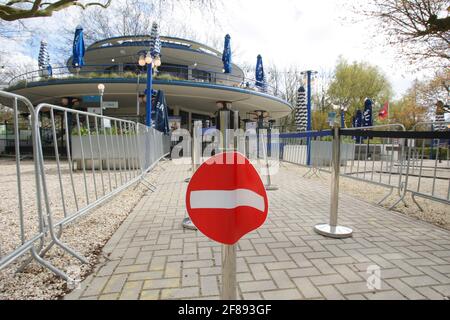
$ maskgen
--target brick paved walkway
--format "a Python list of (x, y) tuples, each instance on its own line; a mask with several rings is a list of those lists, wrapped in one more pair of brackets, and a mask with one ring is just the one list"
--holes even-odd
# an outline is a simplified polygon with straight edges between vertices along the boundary
[[(354, 228), (354, 238), (342, 240), (327, 239), (314, 233), (314, 224), (328, 221), (329, 201), (329, 188), (314, 180), (303, 179), (297, 167), (285, 164), (273, 181), (281, 187), (279, 191), (271, 192), (269, 217), (263, 227), (247, 236), (239, 242), (238, 259), (238, 285), (240, 298), (247, 299), (447, 299), (450, 295), (450, 232), (385, 210), (355, 199), (347, 195), (341, 195), (340, 206), (340, 224)], [(161, 175), (157, 191), (144, 197), (106, 246), (103, 253), (110, 259), (104, 262), (95, 273), (83, 281), (81, 288), (66, 296), (66, 299), (218, 299), (221, 274), (220, 247), (198, 232), (183, 230), (180, 224), (185, 215), (184, 197), (187, 184), (182, 181), (189, 175), (188, 167), (170, 164), (167, 171)], [(372, 291), (366, 286), (367, 267), (371, 265), (377, 265), (381, 268), (382, 290)]]

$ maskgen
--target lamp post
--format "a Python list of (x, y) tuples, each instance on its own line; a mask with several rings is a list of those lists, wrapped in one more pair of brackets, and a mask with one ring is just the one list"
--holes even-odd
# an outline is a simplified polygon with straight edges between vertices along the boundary
[[(312, 84), (313, 76), (317, 74), (319, 72), (315, 71), (309, 70), (301, 73), (302, 75), (306, 75), (307, 93), (307, 124), (306, 131), (312, 131), (312, 99), (311, 101), (312, 95)], [(309, 136), (307, 139), (307, 165), (309, 166), (311, 163), (311, 139)]]
[(100, 99), (100, 115), (103, 116), (103, 96), (105, 88), (105, 85), (101, 83), (99, 83), (97, 88), (98, 88)]
[(142, 67), (146, 66), (147, 68), (146, 96), (146, 125), (151, 127), (152, 123), (151, 115), (152, 109), (152, 85), (153, 69), (155, 69), (161, 65), (161, 60), (159, 54), (152, 56), (151, 51), (139, 51), (139, 57), (138, 64)]

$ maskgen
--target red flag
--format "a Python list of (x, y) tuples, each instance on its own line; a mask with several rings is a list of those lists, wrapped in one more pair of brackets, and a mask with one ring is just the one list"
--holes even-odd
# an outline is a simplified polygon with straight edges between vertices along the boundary
[(383, 107), (380, 111), (379, 114), (379, 118), (382, 120), (386, 119), (388, 117), (389, 113), (389, 102), (386, 102)]

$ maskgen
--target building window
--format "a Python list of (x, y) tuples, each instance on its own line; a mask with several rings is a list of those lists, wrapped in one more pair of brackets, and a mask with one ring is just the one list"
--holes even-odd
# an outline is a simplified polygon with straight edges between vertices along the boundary
[(189, 79), (188, 78), (188, 67), (184, 65), (168, 64), (162, 64), (158, 69), (158, 76), (161, 76), (168, 75), (175, 78), (185, 80)]
[(202, 82), (210, 82), (208, 83), (214, 82), (213, 79), (213, 77), (211, 73), (201, 70), (193, 69), (192, 71), (192, 75), (193, 79)]

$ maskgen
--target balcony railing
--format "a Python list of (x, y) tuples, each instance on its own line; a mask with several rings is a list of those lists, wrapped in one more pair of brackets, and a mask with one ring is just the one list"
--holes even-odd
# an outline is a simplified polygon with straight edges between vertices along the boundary
[[(64, 67), (57, 67), (53, 68), (51, 76), (45, 74), (45, 70), (36, 70), (19, 75), (11, 79), (8, 84), (10, 89), (26, 87), (29, 83), (44, 82), (49, 82), (63, 80), (92, 79), (133, 79), (145, 84), (146, 74), (145, 69), (143, 69), (136, 64), (116, 65), (86, 65), (78, 71), (72, 68)], [(168, 81), (184, 81), (220, 85), (238, 88), (268, 94), (285, 100), (286, 96), (282, 91), (269, 85), (262, 88), (256, 85), (256, 80), (215, 71), (200, 69), (191, 69), (186, 67), (170, 66), (162, 65), (154, 75), (154, 79)]]

